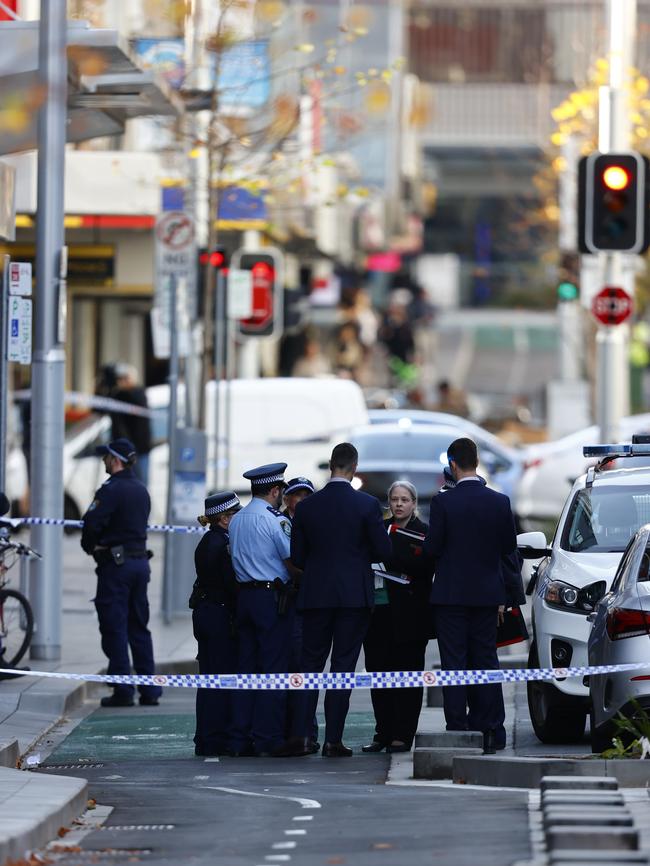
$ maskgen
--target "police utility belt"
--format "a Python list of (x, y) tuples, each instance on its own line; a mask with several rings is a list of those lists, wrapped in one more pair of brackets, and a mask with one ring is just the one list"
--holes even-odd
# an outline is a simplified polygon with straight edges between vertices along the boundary
[(153, 557), (153, 552), (145, 549), (127, 549), (122, 545), (116, 545), (109, 548), (94, 550), (93, 557), (98, 565), (112, 563), (116, 565), (123, 565), (126, 559), (149, 559)]
[(283, 615), (287, 612), (290, 598), (294, 588), (290, 582), (285, 583), (280, 578), (276, 578), (272, 581), (254, 580), (239, 583), (239, 588), (249, 590), (259, 590), (276, 591), (278, 594), (278, 614)]

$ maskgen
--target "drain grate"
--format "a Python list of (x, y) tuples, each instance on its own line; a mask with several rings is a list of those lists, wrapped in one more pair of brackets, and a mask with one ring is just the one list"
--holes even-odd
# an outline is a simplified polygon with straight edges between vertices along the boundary
[(140, 831), (166, 831), (175, 829), (177, 825), (171, 824), (141, 824), (139, 825), (102, 825), (99, 829), (105, 831), (123, 831), (127, 832)]
[(87, 866), (94, 863), (117, 860), (121, 861), (125, 860), (129, 861), (133, 858), (144, 858), (153, 854), (153, 849), (145, 848), (122, 848), (118, 849), (84, 849), (80, 851), (72, 852), (54, 850), (55, 862), (59, 855), (65, 854), (65, 866)]
[(80, 763), (78, 764), (42, 765), (37, 769), (48, 770), (74, 770), (97, 769), (104, 768), (104, 763)]

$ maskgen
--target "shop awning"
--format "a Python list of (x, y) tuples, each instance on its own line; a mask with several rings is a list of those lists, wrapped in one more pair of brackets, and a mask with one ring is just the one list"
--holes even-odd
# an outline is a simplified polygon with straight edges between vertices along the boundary
[[(177, 116), (183, 113), (183, 102), (160, 77), (139, 68), (131, 58), (128, 46), (120, 37), (117, 31), (91, 28), (86, 21), (70, 21), (68, 25), (68, 113), (67, 142), (77, 142), (101, 136), (121, 134), (128, 118), (159, 115)], [(37, 141), (37, 120), (40, 88), (38, 74), (39, 21), (12, 21), (0, 23), (0, 155), (34, 149)]]

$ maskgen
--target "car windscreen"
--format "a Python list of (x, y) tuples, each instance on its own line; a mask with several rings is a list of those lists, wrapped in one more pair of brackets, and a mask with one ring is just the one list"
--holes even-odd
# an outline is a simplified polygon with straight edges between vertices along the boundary
[(353, 443), (357, 448), (359, 453), (359, 463), (370, 461), (419, 461), (440, 463), (441, 455), (446, 455), (447, 448), (453, 440), (454, 436), (432, 434), (422, 435), (414, 435), (408, 432), (398, 432), (382, 435), (359, 436)]
[(612, 485), (594, 486), (577, 491), (566, 520), (561, 541), (562, 549), (572, 552), (622, 552), (626, 547), (630, 539), (642, 525), (650, 522), (650, 486)]

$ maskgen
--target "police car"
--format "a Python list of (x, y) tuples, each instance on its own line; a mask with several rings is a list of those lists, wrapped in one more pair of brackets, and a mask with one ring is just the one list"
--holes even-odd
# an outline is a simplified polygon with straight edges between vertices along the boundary
[[(611, 585), (620, 560), (631, 538), (641, 526), (650, 521), (650, 470), (647, 466), (650, 450), (649, 437), (633, 437), (631, 445), (602, 445), (584, 447), (584, 456), (599, 461), (576, 481), (562, 511), (551, 545), (533, 575), (527, 591), (532, 595), (532, 615), (533, 635), (528, 664), (530, 668), (560, 668), (587, 665), (587, 645), (591, 624), (588, 618)], [(528, 682), (528, 703), (532, 724), (538, 739), (545, 743), (568, 743), (578, 741), (583, 737), (589, 705), (589, 693), (581, 678), (559, 678), (552, 682)], [(518, 543), (533, 549), (544, 549), (547, 544), (542, 532), (519, 535)]]

